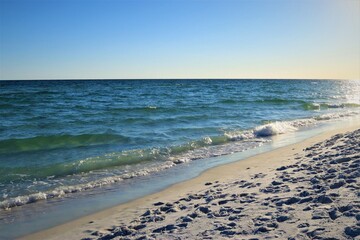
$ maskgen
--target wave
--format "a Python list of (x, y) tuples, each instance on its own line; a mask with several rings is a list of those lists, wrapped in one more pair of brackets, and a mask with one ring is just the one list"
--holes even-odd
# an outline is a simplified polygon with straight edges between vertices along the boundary
[(268, 98), (266, 99), (250, 100), (246, 100), (228, 99), (223, 99), (218, 102), (218, 103), (227, 104), (246, 103), (260, 103), (265, 104), (263, 103), (274, 104), (282, 104), (301, 103), (306, 103), (302, 100), (291, 99), (273, 98)]
[(209, 118), (210, 116), (206, 114), (192, 115), (187, 115), (183, 114), (183, 115), (159, 118), (158, 119), (154, 118), (136, 117), (130, 117), (123, 120), (121, 121), (124, 123), (140, 123), (144, 125), (161, 124), (166, 124), (171, 123), (178, 124), (178, 122), (192, 122), (197, 120), (201, 120)]
[(150, 106), (138, 107), (139, 106), (133, 107), (110, 107), (109, 110), (111, 112), (122, 112), (135, 111), (139, 111), (139, 112), (143, 111), (145, 112), (155, 110), (160, 110), (167, 111), (165, 110), (172, 111), (174, 110), (171, 108), (158, 107), (153, 105), (148, 105)]
[(221, 100), (217, 103), (228, 104), (234, 104), (238, 103), (238, 101), (234, 99), (223, 99)]
[(123, 143), (128, 141), (128, 138), (124, 136), (112, 134), (107, 134), (92, 134), (70, 135), (60, 135), (38, 136), (30, 138), (14, 139), (0, 140), (0, 154), (26, 152), (44, 150), (50, 150), (62, 148), (69, 148), (89, 146), (116, 143)]
[(236, 131), (225, 134), (229, 139), (233, 141), (246, 140), (265, 137), (269, 137), (277, 135), (296, 131), (300, 128), (312, 125), (316, 123), (317, 119), (313, 118), (306, 119), (300, 119), (289, 121), (279, 121), (271, 122), (258, 126), (253, 129), (245, 131)]
[(144, 176), (149, 174), (167, 169), (175, 165), (175, 163), (168, 161), (161, 165), (156, 167), (145, 169), (139, 171), (126, 174), (119, 176), (107, 177), (93, 181), (87, 183), (68, 186), (61, 186), (51, 190), (43, 192), (39, 192), (27, 195), (19, 196), (7, 199), (1, 202), (0, 203), (0, 209), (9, 210), (14, 207), (36, 202), (42, 200), (50, 199), (52, 198), (61, 197), (67, 194), (72, 193), (79, 192), (95, 188), (101, 187), (105, 185), (113, 184), (124, 180), (129, 179), (140, 176)]
[(320, 110), (325, 109), (342, 108), (356, 108), (360, 107), (360, 104), (354, 103), (304, 103), (303, 106), (304, 109), (307, 110)]
[(113, 152), (100, 156), (90, 157), (69, 163), (60, 163), (43, 166), (11, 167), (4, 167), (0, 169), (0, 182), (5, 183), (20, 181), (27, 179), (45, 179), (49, 176), (53, 176), (54, 178), (58, 178), (78, 174), (87, 173), (93, 171), (118, 167), (134, 165), (147, 162), (156, 161), (166, 161), (170, 156), (174, 156), (210, 145), (216, 145), (228, 142), (227, 138), (222, 136), (212, 137), (213, 138), (208, 137), (195, 141), (191, 141), (181, 145), (176, 145), (168, 147), (160, 148), (140, 149), (128, 150), (120, 152)]
[(0, 168), (0, 182), (6, 183), (11, 182), (20, 181), (26, 179), (45, 179), (49, 176), (57, 178), (78, 174), (87, 173), (93, 171), (128, 165), (133, 165), (154, 160), (160, 160), (167, 155), (166, 151), (161, 152), (161, 149), (153, 148), (155, 149), (147, 149), (131, 150), (120, 152), (110, 153), (103, 156), (90, 157), (69, 163), (61, 163), (44, 166), (22, 167)]
[[(146, 175), (167, 169), (179, 164), (200, 159), (204, 159), (242, 151), (260, 146), (264, 143), (271, 141), (269, 137), (296, 131), (304, 127), (314, 125), (322, 121), (333, 120), (356, 115), (360, 112), (345, 112), (341, 113), (336, 113), (320, 115), (312, 118), (270, 122), (247, 130), (226, 132), (222, 135), (216, 136), (207, 136), (201, 139), (180, 145), (163, 148), (142, 149), (125, 151), (118, 153), (110, 153), (103, 156), (87, 158), (74, 163), (60, 164), (54, 165), (39, 169), (19, 168), (15, 171), (11, 168), (12, 175), (7, 175), (8, 179), (1, 180), (14, 181), (16, 177), (31, 176), (30, 179), (36, 178), (40, 179), (44, 179), (48, 177), (57, 178), (68, 175), (77, 174), (81, 175), (102, 169), (114, 169), (115, 167), (128, 166), (146, 162), (151, 163), (156, 166), (148, 167), (143, 167), (142, 169), (109, 177), (103, 177), (86, 183), (71, 185), (60, 186), (48, 191), (40, 192), (22, 196), (15, 197), (11, 197), (0, 202), (0, 208), (7, 209), (45, 199), (60, 197), (66, 194), (87, 190), (122, 181), (122, 180)], [(1, 177), (11, 170), (2, 169)]]
[(288, 104), (292, 104), (296, 103), (302, 105), (303, 109), (308, 110), (320, 110), (324, 109), (345, 108), (356, 108), (360, 107), (360, 104), (356, 103), (322, 103), (308, 102), (301, 100), (292, 99), (272, 98), (268, 98), (270, 99), (249, 100), (224, 99), (221, 100), (217, 103), (226, 104), (248, 103), (274, 104), (277, 105)]
[(302, 103), (305, 101), (299, 100), (290, 99), (274, 98), (268, 98), (270, 99), (265, 99), (257, 100), (254, 102), (261, 103), (276, 103), (280, 104), (297, 103)]

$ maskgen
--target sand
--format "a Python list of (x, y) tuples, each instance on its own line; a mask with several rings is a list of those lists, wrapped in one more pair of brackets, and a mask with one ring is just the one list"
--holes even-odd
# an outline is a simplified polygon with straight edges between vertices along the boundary
[(163, 191), (84, 217), (50, 229), (26, 236), (21, 239), (229, 239), (360, 239), (360, 122), (352, 126), (330, 131), (299, 143), (281, 148), (240, 161), (210, 169), (196, 178), (172, 186)]

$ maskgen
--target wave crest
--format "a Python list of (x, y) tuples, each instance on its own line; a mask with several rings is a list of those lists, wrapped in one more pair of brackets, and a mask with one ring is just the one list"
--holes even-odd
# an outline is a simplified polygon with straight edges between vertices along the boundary
[[(185, 144), (161, 149), (158, 148), (133, 150), (117, 153), (111, 153), (104, 156), (85, 159), (78, 162), (69, 169), (77, 169), (77, 172), (64, 172), (67, 174), (75, 174), (95, 171), (101, 169), (117, 167), (124, 165), (138, 164), (143, 161), (147, 161), (153, 165), (129, 173), (125, 171), (118, 175), (114, 175), (110, 177), (104, 177), (82, 184), (67, 186), (61, 186), (49, 191), (34, 193), (26, 196), (10, 197), (0, 203), (0, 208), (6, 209), (50, 198), (60, 197), (65, 194), (77, 192), (99, 187), (139, 176), (142, 176), (167, 169), (179, 164), (195, 160), (224, 155), (242, 151), (260, 146), (264, 143), (270, 141), (269, 137), (280, 134), (296, 131), (300, 128), (316, 124), (320, 121), (324, 121), (342, 118), (356, 115), (360, 112), (343, 112), (341, 113), (336, 113), (320, 115), (312, 118), (283, 121), (270, 122), (260, 126), (248, 130), (227, 132), (219, 136), (207, 136), (197, 141), (189, 142)], [(56, 178), (61, 170), (65, 166), (59, 166), (51, 172), (46, 172), (44, 176), (39, 177), (51, 176)], [(43, 172), (42, 170), (36, 172)]]
[(61, 135), (39, 136), (34, 137), (30, 138), (16, 139), (9, 139), (0, 141), (0, 154), (11, 153), (26, 152), (42, 150), (50, 150), (62, 148), (69, 148), (78, 147), (99, 145), (115, 143), (123, 143), (128, 141), (128, 138), (124, 136), (112, 134), (82, 134), (80, 135)]
[(360, 107), (360, 104), (354, 103), (304, 103), (303, 106), (304, 109), (307, 110), (321, 110), (326, 109), (343, 108), (356, 108)]

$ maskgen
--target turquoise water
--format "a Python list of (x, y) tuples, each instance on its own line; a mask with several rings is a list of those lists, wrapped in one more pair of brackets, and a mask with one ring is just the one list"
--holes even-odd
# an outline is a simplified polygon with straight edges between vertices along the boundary
[(0, 207), (5, 209), (46, 199), (62, 197), (67, 194), (107, 186), (113, 183), (159, 172), (185, 162), (254, 149), (269, 141), (271, 136), (294, 131), (332, 119), (339, 119), (359, 114), (360, 106), (360, 81), (300, 80), (133, 80), (126, 81), (92, 80), (90, 81), (0, 81)]

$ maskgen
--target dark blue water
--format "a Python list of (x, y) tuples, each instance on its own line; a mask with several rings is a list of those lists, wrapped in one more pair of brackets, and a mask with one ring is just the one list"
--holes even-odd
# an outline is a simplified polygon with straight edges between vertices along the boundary
[(188, 161), (252, 149), (269, 140), (269, 136), (294, 131), (306, 126), (330, 119), (345, 117), (359, 113), (360, 99), (360, 81), (300, 80), (130, 80), (126, 81), (91, 80), (87, 81), (0, 81), (0, 204), (3, 209), (88, 189), (95, 188), (141, 175), (147, 175)]

